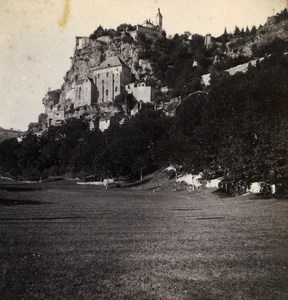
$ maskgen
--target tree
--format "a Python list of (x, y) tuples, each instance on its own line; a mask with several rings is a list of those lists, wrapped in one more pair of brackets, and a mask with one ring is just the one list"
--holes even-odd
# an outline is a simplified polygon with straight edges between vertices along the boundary
[(108, 35), (108, 33), (106, 29), (104, 31), (104, 29), (100, 24), (98, 27), (89, 37), (91, 40), (95, 40), (100, 37), (106, 35)]
[(9, 140), (4, 140), (0, 145), (0, 172), (3, 174), (7, 172), (11, 174), (12, 175), (16, 175), (20, 173), (18, 152), (19, 152), (20, 145), (17, 140), (18, 139), (7, 139)]
[(238, 26), (235, 26), (234, 31), (234, 37), (239, 37), (240, 35), (240, 30)]
[(248, 26), (247, 25), (245, 32), (245, 34), (248, 38), (250, 36), (251, 32)]
[(228, 42), (229, 38), (226, 27), (225, 26), (224, 32), (221, 37), (220, 37), (223, 42), (226, 43)]
[(251, 34), (253, 37), (256, 36), (257, 30), (255, 25), (253, 25), (251, 29)]

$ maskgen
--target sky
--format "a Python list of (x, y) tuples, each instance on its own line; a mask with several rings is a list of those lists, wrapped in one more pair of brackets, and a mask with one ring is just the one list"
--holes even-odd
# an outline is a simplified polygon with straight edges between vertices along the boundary
[(223, 33), (225, 27), (232, 32), (235, 26), (241, 27), (264, 24), (269, 16), (280, 11), (286, 7), (288, 0), (188, 0), (49, 0), (0, 0), (0, 92), (0, 127), (27, 130), (29, 122), (36, 122), (40, 113), (44, 112), (42, 100), (49, 88), (54, 89), (60, 88), (63, 83), (63, 77), (70, 67), (75, 45), (75, 36), (89, 36), (100, 24), (105, 28), (116, 28), (120, 23), (142, 24), (146, 18), (153, 20), (159, 7), (163, 16), (163, 26), (168, 35), (187, 31), (204, 35), (210, 33), (214, 36), (218, 36)]

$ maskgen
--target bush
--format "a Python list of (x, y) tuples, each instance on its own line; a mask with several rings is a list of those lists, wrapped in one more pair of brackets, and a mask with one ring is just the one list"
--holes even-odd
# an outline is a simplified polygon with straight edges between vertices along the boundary
[(261, 183), (261, 185), (260, 194), (267, 195), (271, 195), (272, 193), (272, 189), (271, 184), (265, 182)]
[(23, 170), (22, 175), (24, 180), (33, 181), (39, 181), (41, 176), (41, 175), (40, 171), (35, 168), (31, 167), (29, 168), (27, 168)]
[(288, 49), (288, 42), (283, 40), (279, 38), (275, 38), (272, 42), (261, 45), (258, 46), (254, 44), (252, 47), (252, 52), (254, 56), (258, 57), (262, 57), (266, 55), (267, 54), (280, 54), (286, 52)]
[(47, 177), (54, 176), (60, 176), (64, 174), (62, 173), (64, 173), (62, 168), (59, 166), (53, 166), (50, 168), (45, 170), (43, 173), (45, 173), (45, 176), (47, 173)]

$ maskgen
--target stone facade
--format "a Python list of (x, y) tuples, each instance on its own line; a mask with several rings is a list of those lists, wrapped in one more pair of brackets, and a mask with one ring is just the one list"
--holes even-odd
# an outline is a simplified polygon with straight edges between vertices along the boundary
[(81, 49), (85, 46), (89, 44), (91, 40), (90, 41), (89, 37), (81, 37), (77, 36), (76, 39), (76, 49), (80, 50)]
[(150, 20), (146, 20), (142, 25), (137, 25), (137, 30), (136, 30), (138, 35), (140, 34), (144, 34), (146, 38), (154, 40), (162, 37), (163, 35), (163, 17), (160, 11), (160, 9), (158, 9), (158, 12), (155, 18), (155, 22), (154, 23)]
[(126, 85), (125, 88), (128, 93), (128, 94), (132, 94), (136, 101), (146, 103), (151, 103), (152, 95), (152, 87), (150, 86), (145, 86), (147, 85), (143, 82), (144, 83), (138, 83), (135, 87), (134, 83)]
[(205, 37), (204, 44), (205, 48), (208, 49), (211, 47), (212, 47), (213, 43), (212, 45), (212, 38), (211, 34), (207, 34)]
[(65, 112), (63, 107), (59, 107), (55, 106), (53, 107), (47, 111), (47, 127), (61, 125), (63, 122), (65, 118)]
[(216, 45), (217, 47), (221, 47), (225, 44), (222, 41), (218, 40), (215, 38), (210, 35), (212, 34), (207, 34), (205, 37), (204, 41), (204, 45), (206, 49), (209, 49)]
[[(146, 80), (153, 73), (153, 69), (149, 60), (138, 59), (138, 55), (139, 49), (134, 44), (122, 43), (107, 36), (100, 37), (97, 41), (93, 41), (84, 36), (76, 36), (75, 53), (72, 58), (72, 65), (70, 69), (66, 74), (64, 78), (64, 83), (61, 90), (49, 91), (42, 100), (45, 107), (45, 118), (39, 120), (39, 130), (42, 131), (46, 129), (50, 126), (56, 126), (62, 124), (65, 119), (85, 117), (91, 123), (91, 129), (100, 127), (103, 130), (110, 125), (110, 120), (119, 122), (117, 108), (114, 104), (117, 96), (124, 95), (125, 90), (133, 96), (134, 101), (139, 107), (145, 104), (151, 106), (151, 100), (153, 97), (153, 88), (148, 86), (144, 83), (138, 83), (136, 86), (132, 81), (132, 71), (134, 80)], [(131, 36), (135, 39), (142, 33), (147, 38), (154, 40), (162, 37), (163, 33), (163, 17), (159, 8), (154, 22), (147, 20), (142, 25), (138, 25), (136, 30), (130, 32)], [(106, 57), (102, 64), (103, 57)], [(124, 103), (124, 112), (126, 110)]]
[(103, 103), (114, 102), (116, 96), (120, 95), (124, 90), (125, 84), (131, 83), (132, 79), (131, 70), (126, 63), (121, 60), (122, 59), (117, 56), (107, 58), (102, 64), (101, 64), (92, 71), (93, 77), (94, 82), (97, 88), (97, 103)]
[(75, 99), (74, 107), (76, 108), (78, 107), (88, 105), (86, 106), (96, 105), (97, 101), (97, 89), (92, 79), (88, 78), (84, 79), (82, 79), (77, 81), (75, 85), (74, 93), (75, 93), (74, 99)]
[(48, 127), (52, 125), (58, 125), (62, 123), (64, 119), (64, 107), (60, 105), (60, 100), (61, 90), (55, 90), (51, 91), (50, 88), (42, 101), (45, 107), (45, 113), (48, 117), (43, 121), (47, 124), (43, 124), (42, 128), (43, 127)]

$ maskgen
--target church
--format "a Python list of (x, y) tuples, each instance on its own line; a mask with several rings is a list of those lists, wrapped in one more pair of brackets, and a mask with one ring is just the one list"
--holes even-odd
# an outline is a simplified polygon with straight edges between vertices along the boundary
[(137, 35), (142, 34), (144, 34), (146, 38), (154, 40), (160, 38), (162, 38), (163, 34), (163, 17), (160, 11), (160, 7), (158, 10), (157, 16), (156, 14), (154, 23), (149, 19), (148, 19), (141, 25), (137, 25)]

